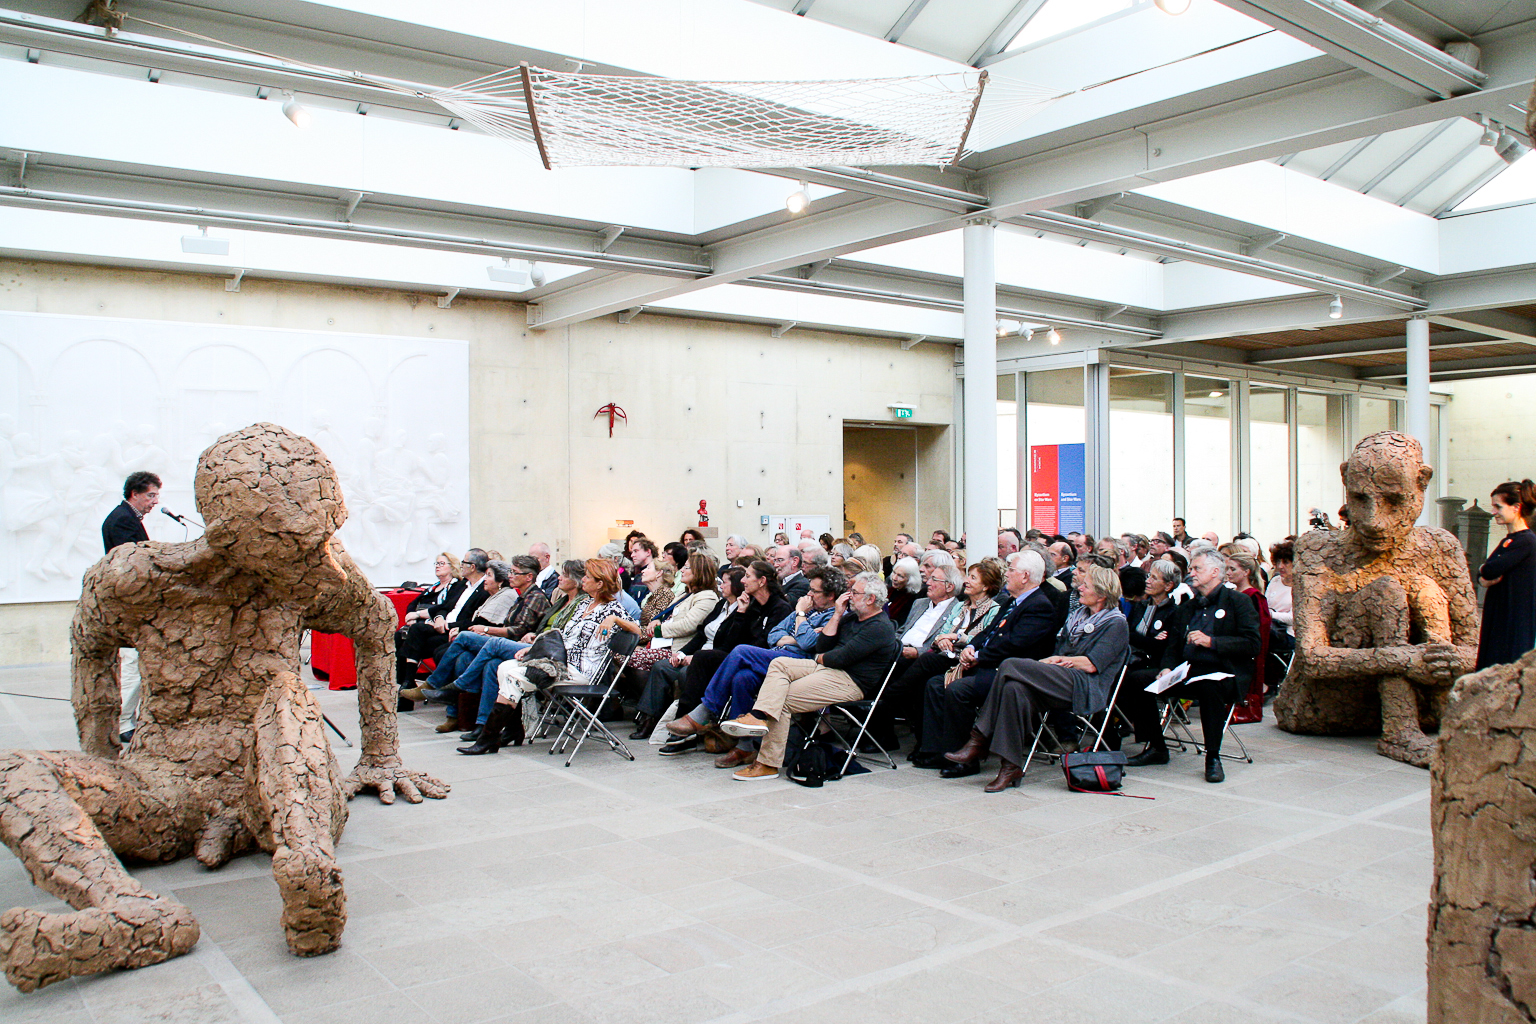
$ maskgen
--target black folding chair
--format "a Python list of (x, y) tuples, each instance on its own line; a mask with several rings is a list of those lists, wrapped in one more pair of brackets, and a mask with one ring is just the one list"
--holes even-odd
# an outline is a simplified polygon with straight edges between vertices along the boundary
[[(898, 766), (893, 756), (869, 732), (869, 727), (879, 703), (901, 660), (899, 656), (889, 667), (876, 693), (872, 698), (831, 704), (819, 709), (805, 731), (805, 743), (802, 750), (810, 745), (823, 730), (831, 733), (847, 749), (847, 755), (836, 773), (839, 777), (845, 773), (849, 765), (856, 759), (863, 763), (868, 758), (895, 770)], [(865, 740), (873, 744), (879, 754), (863, 754), (858, 749)], [(842, 728), (852, 728), (855, 734), (851, 740), (844, 732)]]
[[(1116, 701), (1129, 667), (1128, 665), (1122, 668), (1110, 693), (1108, 703), (1101, 711), (1086, 715), (1071, 713), (1071, 717), (1082, 726), (1083, 738), (1093, 735), (1093, 744), (1088, 750), (1097, 751), (1103, 743), (1104, 735), (1114, 718)], [(1051, 725), (1047, 714), (1041, 714), (1029, 753), (1021, 769), (1025, 776), (1037, 752), (1053, 765), (1059, 759), (1064, 745)], [(1040, 750), (1042, 739), (1050, 737), (1054, 750)], [(1100, 718), (1096, 726), (1093, 718)], [(1081, 741), (1078, 745), (1081, 750)]]
[(564, 766), (569, 767), (582, 744), (595, 730), (607, 741), (611, 749), (631, 761), (636, 759), (625, 743), (600, 720), (601, 711), (614, 696), (620, 676), (637, 646), (639, 636), (624, 630), (617, 630), (609, 640), (605, 657), (589, 682), (575, 682), (552, 685), (546, 693), (550, 702), (541, 719), (541, 724), (563, 714), (564, 720), (549, 751), (553, 755), (564, 752), (567, 746), (573, 744)]
[[(1161, 719), (1161, 725), (1165, 740), (1168, 744), (1176, 746), (1182, 752), (1192, 747), (1196, 754), (1204, 754), (1205, 744), (1195, 737), (1191, 722), (1181, 700), (1169, 700), (1164, 703)], [(1239, 754), (1226, 753), (1226, 741), (1223, 742), (1223, 751), (1219, 756), (1224, 759), (1253, 763), (1253, 758), (1231, 724), (1237, 704), (1233, 704), (1229, 708), (1224, 725), (1224, 731), (1229, 740), (1237, 744)]]

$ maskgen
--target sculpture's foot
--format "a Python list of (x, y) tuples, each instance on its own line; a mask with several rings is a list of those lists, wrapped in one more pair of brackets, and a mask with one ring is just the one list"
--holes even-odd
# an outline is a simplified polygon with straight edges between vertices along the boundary
[(48, 913), (16, 907), (0, 915), (0, 955), (7, 979), (24, 993), (72, 977), (87, 975), (115, 968), (136, 968), (158, 963), (189, 952), (199, 940), (200, 929), (188, 908), (167, 898), (148, 900), (122, 900), (111, 910), (92, 907), (68, 913)]
[(1429, 768), (1431, 755), (1434, 745), (1434, 740), (1420, 731), (1404, 729), (1389, 735), (1384, 733), (1377, 741), (1377, 750), (1379, 754), (1420, 768)]
[(331, 952), (339, 946), (346, 919), (345, 895), (339, 866), (330, 858), (306, 857), (287, 847), (278, 847), (273, 856), (273, 872), (284, 903), (282, 922), (290, 951), (297, 956), (316, 956)]

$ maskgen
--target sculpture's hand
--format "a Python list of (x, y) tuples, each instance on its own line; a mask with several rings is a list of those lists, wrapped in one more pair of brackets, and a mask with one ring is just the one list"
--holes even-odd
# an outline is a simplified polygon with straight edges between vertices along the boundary
[(365, 753), (342, 785), (348, 800), (364, 790), (375, 790), (383, 804), (392, 804), (397, 793), (411, 803), (420, 803), (424, 797), (441, 800), (450, 792), (451, 786), (425, 773), (404, 768), (398, 755), (371, 755)]
[(1461, 654), (1454, 645), (1445, 643), (1433, 643), (1424, 645), (1422, 657), (1426, 682), (1449, 686), (1461, 672)]

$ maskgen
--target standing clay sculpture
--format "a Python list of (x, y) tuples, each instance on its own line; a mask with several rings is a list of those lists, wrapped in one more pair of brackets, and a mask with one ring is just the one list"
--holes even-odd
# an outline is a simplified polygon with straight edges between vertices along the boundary
[(1536, 1004), (1536, 796), (1536, 655), (1533, 651), (1513, 664), (1497, 665), (1458, 680), (1444, 718), (1432, 769), (1432, 814), (1435, 856), (1435, 878), (1430, 905), (1428, 977), (1428, 1024), (1530, 1024)]
[[(271, 852), (287, 944), (295, 955), (318, 955), (337, 948), (346, 919), (345, 896), (333, 847), (347, 819), (346, 799), (370, 788), (386, 803), (445, 797), (447, 785), (400, 765), (392, 667), (395, 614), (333, 537), (347, 517), (337, 478), (328, 458), (310, 441), (272, 424), (260, 423), (218, 439), (199, 459), (194, 493), (207, 530), (197, 541), (122, 545), (87, 571), (72, 628), (73, 700), (82, 751), (10, 751), (0, 756), (0, 835), (40, 887), (76, 908), (69, 914), (13, 908), (0, 917), (0, 953), (7, 978), (22, 991), (106, 969), (149, 965), (186, 953), (198, 942), (199, 927), (186, 906), (146, 889), (125, 871), (117, 855), (164, 862), (190, 855), (212, 868), (253, 847)], [(363, 746), (359, 766), (344, 780), (324, 732), (321, 712), (298, 674), (300, 637), (306, 627), (344, 635), (355, 643)], [(144, 688), (139, 725), (126, 751), (118, 741), (118, 647), (139, 650)]]
[(1274, 707), (1280, 728), (1296, 733), (1340, 735), (1379, 732), (1378, 753), (1407, 763), (1428, 768), (1432, 742), (1425, 733), (1436, 729), (1452, 681), (1474, 667), (1478, 640), (1478, 614), (1464, 553), (1455, 538), (1443, 529), (1415, 526), (1433, 470), (1423, 463), (1419, 442), (1404, 434), (1386, 430), (1363, 439), (1341, 467), (1350, 525), (1341, 531), (1309, 531), (1297, 539), (1294, 569), (1296, 655)]

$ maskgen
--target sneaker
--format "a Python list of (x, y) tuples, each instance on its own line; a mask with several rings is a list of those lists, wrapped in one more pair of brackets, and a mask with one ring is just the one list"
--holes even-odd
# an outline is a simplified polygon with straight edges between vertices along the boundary
[[(768, 731), (768, 723), (753, 715), (748, 713), (722, 724), (720, 729), (729, 735), (739, 737), (756, 737), (765, 736)], [(778, 769), (772, 769), (776, 773)]]
[(777, 778), (779, 774), (779, 769), (754, 760), (753, 763), (733, 773), (732, 779), (740, 781), (750, 781), (764, 779)]
[(702, 749), (702, 739), (698, 736), (690, 736), (669, 741), (658, 749), (658, 755), (663, 756), (677, 756)]

